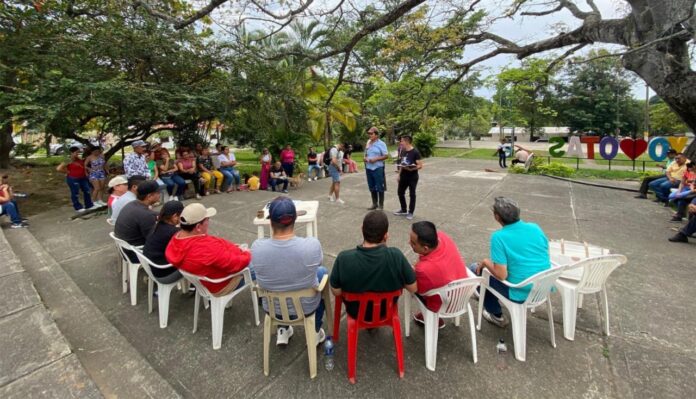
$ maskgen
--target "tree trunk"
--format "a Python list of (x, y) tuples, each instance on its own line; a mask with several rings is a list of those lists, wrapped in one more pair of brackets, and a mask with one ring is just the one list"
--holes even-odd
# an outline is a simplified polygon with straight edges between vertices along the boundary
[(329, 111), (327, 109), (325, 116), (326, 117), (324, 131), (324, 145), (325, 149), (326, 149), (330, 148), (332, 144), (331, 125), (331, 119)]
[(10, 162), (10, 152), (13, 148), (14, 144), (12, 137), (12, 122), (10, 117), (4, 118), (8, 115), (3, 115), (2, 121), (0, 121), (2, 124), (0, 128), (0, 169), (5, 169), (9, 168)]

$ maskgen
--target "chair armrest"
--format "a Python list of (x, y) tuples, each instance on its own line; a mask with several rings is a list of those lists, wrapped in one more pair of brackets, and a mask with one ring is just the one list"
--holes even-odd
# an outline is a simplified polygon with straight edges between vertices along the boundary
[(319, 284), (316, 288), (315, 286), (315, 290), (319, 292), (323, 291), (327, 284), (329, 275), (324, 275), (319, 283)]
[(204, 281), (212, 283), (221, 283), (229, 280), (240, 275), (242, 275), (248, 270), (248, 266), (240, 271), (218, 279), (212, 279), (207, 277), (201, 276), (198, 278), (202, 281)]

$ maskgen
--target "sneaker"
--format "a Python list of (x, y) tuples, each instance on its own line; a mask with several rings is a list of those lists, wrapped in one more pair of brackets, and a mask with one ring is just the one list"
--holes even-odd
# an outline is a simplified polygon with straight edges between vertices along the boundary
[(80, 208), (82, 209), (79, 209), (75, 212), (79, 213), (83, 213), (87, 210), (84, 208)]
[(294, 333), (292, 325), (287, 328), (278, 328), (277, 332), (277, 336), (276, 345), (279, 346), (284, 346), (288, 344), (290, 339)]
[(94, 205), (86, 209), (89, 210), (94, 210), (99, 209), (99, 205), (95, 204), (92, 204)]
[(196, 194), (196, 196), (195, 196), (197, 200), (200, 200), (201, 199), (201, 195), (200, 194)]
[(408, 220), (412, 220), (414, 217), (413, 213), (407, 213), (406, 215), (406, 219)]
[(688, 243), (688, 237), (684, 234), (680, 232), (675, 235), (667, 239), (671, 242), (677, 242)]
[(394, 211), (393, 214), (397, 216), (405, 216), (409, 213), (407, 211), (403, 210), (397, 210), (399, 211)]
[(310, 176), (307, 180), (308, 182), (312, 181), (312, 179)]
[(647, 195), (643, 194), (640, 194), (636, 196), (633, 198), (640, 199), (647, 199)]
[(680, 222), (682, 221), (682, 217), (680, 216), (674, 215), (676, 216), (674, 216), (669, 220), (672, 222)]
[(504, 316), (502, 315), (499, 317), (491, 314), (487, 311), (484, 308), (482, 315), (485, 320), (499, 327), (504, 328), (508, 323)]
[(378, 209), (378, 205), (376, 204), (372, 204), (371, 206), (366, 209), (369, 211)]
[(283, 193), (288, 193), (288, 190), (282, 190)]
[(15, 229), (23, 228), (27, 227), (27, 225), (22, 223), (15, 223), (11, 224), (10, 228)]
[(334, 202), (335, 200), (333, 195), (330, 195), (328, 198), (330, 202)]
[(24, 218), (22, 218), (21, 221), (21, 223), (25, 225), (29, 225), (29, 220)]
[[(424, 326), (425, 325), (423, 315), (420, 311), (413, 316), (414, 321), (418, 324), (422, 326)], [(443, 319), (439, 318), (438, 319), (438, 324), (439, 324), (438, 328), (440, 329), (444, 328), (446, 324), (445, 323)]]
[(319, 178), (315, 176), (314, 179), (314, 181), (317, 181), (318, 179)]
[(320, 329), (316, 334), (316, 344), (319, 345), (325, 341), (326, 337), (325, 332), (322, 327)]
[(340, 204), (345, 204), (345, 201), (339, 198), (340, 199), (336, 199), (336, 202)]

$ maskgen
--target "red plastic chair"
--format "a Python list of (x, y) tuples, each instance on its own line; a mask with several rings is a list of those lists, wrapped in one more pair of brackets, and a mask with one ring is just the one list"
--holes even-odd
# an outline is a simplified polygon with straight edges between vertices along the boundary
[[(356, 320), (347, 313), (348, 341), (348, 375), (350, 383), (355, 384), (357, 356), (358, 329), (368, 329), (388, 326), (392, 327), (396, 350), (399, 378), (403, 378), (404, 374), (403, 349), (400, 323), (397, 301), (403, 290), (387, 292), (377, 292), (353, 293), (343, 292), (341, 296), (337, 296), (335, 302), (334, 333), (334, 342), (339, 340), (339, 329), (342, 301), (359, 302), (358, 318)], [(372, 321), (366, 321), (365, 316), (369, 305), (372, 310)], [(384, 308), (384, 318), (382, 314), (382, 302), (386, 304)]]

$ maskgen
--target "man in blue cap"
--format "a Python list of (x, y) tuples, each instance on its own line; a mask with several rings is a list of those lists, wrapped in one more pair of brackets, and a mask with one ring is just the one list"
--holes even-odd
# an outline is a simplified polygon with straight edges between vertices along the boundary
[[(322, 266), (323, 254), (319, 240), (313, 237), (299, 237), (294, 234), (294, 227), (297, 216), (295, 204), (290, 198), (281, 196), (271, 202), (269, 210), (272, 231), (271, 238), (256, 240), (251, 248), (252, 258), (251, 267), (255, 274), (258, 285), (266, 290), (278, 292), (294, 291), (317, 286), (328, 270)], [(318, 291), (313, 298), (302, 298), (302, 311), (306, 316), (315, 313), (315, 329), (317, 336), (317, 345), (325, 340), (325, 331), (321, 328), (324, 314), (324, 304)], [(293, 333), (293, 326), (279, 326), (277, 332), (277, 345), (287, 345)], [(296, 310), (289, 304), (290, 315), (296, 315)], [(264, 298), (263, 306), (265, 311), (269, 311), (267, 303)], [(276, 314), (281, 314), (280, 307), (275, 305)]]
[(146, 154), (147, 143), (142, 140), (137, 140), (132, 143), (133, 152), (126, 155), (123, 161), (123, 165), (126, 178), (130, 178), (134, 176), (141, 176), (148, 180), (150, 176), (149, 168), (147, 167)]

